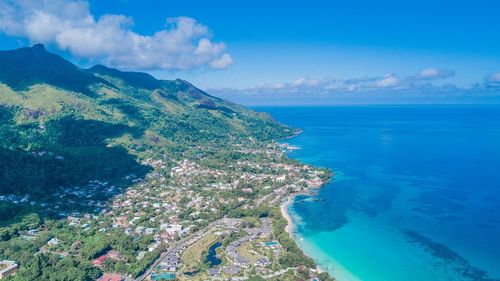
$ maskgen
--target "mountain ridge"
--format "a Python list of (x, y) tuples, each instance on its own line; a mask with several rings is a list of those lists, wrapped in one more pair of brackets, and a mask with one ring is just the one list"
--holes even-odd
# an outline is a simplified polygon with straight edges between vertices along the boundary
[[(315, 270), (314, 262), (305, 256), (285, 232), (286, 221), (281, 218), (277, 204), (296, 191), (325, 180), (330, 174), (288, 158), (285, 153), (287, 145), (278, 145), (274, 141), (293, 135), (297, 131), (275, 121), (267, 114), (257, 112), (213, 96), (183, 80), (158, 80), (147, 73), (127, 72), (101, 66), (83, 69), (56, 55), (49, 53), (40, 45), (29, 48), (0, 52), (0, 256), (18, 263), (19, 269), (11, 280), (96, 280), (106, 272), (116, 272), (140, 280), (157, 268), (158, 257), (180, 246), (175, 244), (190, 235), (202, 241), (207, 227), (225, 233), (223, 239), (236, 239), (242, 232), (254, 233), (258, 229), (269, 238), (272, 232), (282, 248), (279, 256), (273, 255), (273, 270), (287, 270), (299, 266)], [(194, 272), (200, 280), (208, 274), (202, 257), (188, 263), (179, 257), (173, 270), (191, 280), (189, 272)], [(95, 262), (112, 254), (120, 257), (101, 263)], [(174, 224), (177, 230), (173, 233), (163, 227)], [(223, 226), (215, 223), (231, 217)], [(300, 271), (289, 279), (304, 275)], [(268, 257), (264, 262), (272, 264)]]
[(6, 50), (0, 51), (0, 81), (5, 83), (10, 87), (18, 91), (25, 90), (30, 86), (40, 83), (47, 83), (57, 87), (66, 88), (75, 91), (88, 93), (87, 87), (93, 83), (106, 83), (106, 82), (83, 70), (58, 55), (47, 52), (43, 44), (37, 44), (32, 47), (27, 47), (14, 50)]
[[(60, 186), (74, 186), (96, 178), (119, 181), (129, 172), (143, 174), (147, 169), (135, 163), (153, 155), (169, 158), (170, 163), (184, 157), (194, 157), (200, 153), (221, 154), (220, 145), (237, 145), (243, 141), (278, 139), (292, 134), (292, 129), (273, 120), (269, 115), (257, 112), (210, 95), (183, 80), (159, 80), (148, 74), (137, 72), (125, 72), (99, 65), (88, 69), (82, 69), (59, 56), (48, 52), (41, 44), (32, 47), (0, 52), (0, 138), (0, 155), (11, 161), (1, 163), (4, 172), (0, 173), (0, 193), (21, 193), (34, 191), (39, 194)], [(35, 157), (39, 153), (44, 151), (62, 157), (65, 161), (44, 157)], [(74, 175), (80, 170), (87, 171), (81, 179)], [(34, 177), (28, 176), (38, 170), (45, 171)], [(127, 163), (130, 171), (120, 166), (120, 162)]]

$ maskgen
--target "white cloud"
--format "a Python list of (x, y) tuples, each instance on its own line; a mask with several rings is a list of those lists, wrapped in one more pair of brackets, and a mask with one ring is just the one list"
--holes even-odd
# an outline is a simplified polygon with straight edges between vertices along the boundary
[(307, 87), (314, 86), (312, 87), (317, 86), (321, 84), (321, 82), (320, 80), (304, 78), (305, 77), (302, 77), (292, 82), (291, 85), (295, 86), (296, 87), (302, 87), (306, 86)]
[[(465, 96), (473, 93), (477, 96), (500, 96), (498, 90), (500, 86), (500, 73), (496, 73), (485, 78), (485, 85), (477, 83), (467, 86), (460, 86), (449, 83), (445, 84), (433, 82), (439, 76), (444, 78), (443, 71), (429, 69), (413, 75), (400, 78), (394, 74), (390, 74), (378, 77), (362, 77), (350, 79), (337, 79), (333, 78), (313, 79), (301, 77), (291, 82), (277, 83), (265, 83), (252, 87), (244, 89), (232, 89), (228, 88), (220, 89), (210, 89), (211, 92), (218, 96), (232, 100), (238, 101), (237, 97), (244, 97), (250, 99), (260, 99), (258, 98), (271, 99), (285, 98), (306, 102), (312, 102), (319, 98), (326, 98), (341, 99), (354, 96), (374, 98), (378, 97), (403, 96), (412, 96), (423, 97), (427, 96), (440, 97), (463, 95)], [(417, 79), (416, 76), (424, 76), (429, 77), (426, 79)], [(450, 70), (446, 70), (447, 73), (455, 73)], [(425, 84), (421, 82), (425, 80)]]
[(454, 76), (455, 72), (451, 70), (441, 70), (434, 68), (428, 68), (421, 71), (416, 75), (413, 78), (416, 80), (426, 80), (443, 79)]
[(420, 77), (434, 77), (440, 74), (439, 70), (438, 70), (434, 68), (429, 68), (427, 69), (422, 70), (419, 74)]
[(226, 54), (223, 54), (221, 58), (218, 59), (211, 62), (210, 65), (212, 68), (217, 69), (223, 69), (228, 67), (233, 64), (233, 60), (231, 56), (229, 54), (225, 53)]
[(305, 94), (314, 93), (318, 94), (321, 93), (326, 93), (341, 88), (345, 88), (341, 81), (334, 79), (324, 78), (326, 79), (312, 79), (301, 77), (291, 82), (281, 83), (262, 83), (244, 90), (246, 91), (256, 93), (258, 92), (263, 93), (267, 92), (272, 93), (284, 94), (295, 93)]
[(435, 81), (439, 78), (427, 79), (416, 79), (420, 75), (437, 77), (436, 71), (430, 70), (403, 77), (392, 74), (376, 77), (362, 77), (347, 79), (325, 78), (321, 79), (299, 78), (290, 82), (274, 83), (264, 83), (253, 87), (238, 89), (230, 88), (208, 89), (210, 93), (234, 102), (257, 105), (282, 104), (295, 104), (299, 105), (310, 104), (347, 104), (351, 103), (358, 104), (379, 103), (383, 104), (390, 103), (438, 103), (471, 102), (486, 103), (492, 101), (498, 103), (500, 96), (500, 72), (486, 77), (484, 83), (475, 83), (467, 86)]
[(287, 88), (287, 85), (284, 83), (261, 83), (263, 84), (259, 84), (248, 89), (248, 90), (253, 91), (262, 91), (275, 90), (279, 90)]
[(158, 31), (152, 35), (142, 35), (132, 31), (133, 19), (122, 15), (104, 15), (97, 18), (90, 13), (88, 2), (72, 0), (0, 0), (0, 32), (13, 36), (26, 37), (33, 43), (53, 43), (63, 50), (67, 50), (76, 56), (100, 62), (111, 66), (132, 69), (189, 69), (201, 67), (209, 67), (215, 69), (225, 69), (233, 63), (231, 56), (227, 53), (225, 43), (211, 41), (212, 36), (208, 28), (194, 19), (185, 17), (168, 18), (164, 29)]
[(495, 73), (487, 77), (486, 78), (486, 85), (490, 87), (500, 87), (500, 72), (496, 73)]
[(381, 79), (375, 82), (375, 86), (381, 88), (389, 88), (398, 86), (400, 84), (400, 80), (393, 74), (388, 74)]
[(496, 73), (490, 76), (489, 80), (493, 82), (500, 82), (500, 72), (498, 73)]

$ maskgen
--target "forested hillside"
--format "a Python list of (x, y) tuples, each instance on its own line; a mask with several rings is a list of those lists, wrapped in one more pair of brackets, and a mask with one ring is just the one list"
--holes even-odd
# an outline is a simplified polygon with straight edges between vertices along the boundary
[(153, 155), (169, 157), (174, 160), (186, 155), (199, 153), (196, 148), (203, 145), (205, 151), (228, 142), (241, 142), (250, 137), (258, 139), (271, 139), (290, 134), (289, 129), (273, 121), (269, 116), (252, 111), (212, 96), (182, 80), (169, 81), (159, 80), (145, 73), (125, 72), (99, 65), (88, 69), (81, 69), (57, 55), (47, 52), (41, 44), (33, 47), (0, 52), (0, 194), (22, 194), (26, 193), (42, 195), (59, 187), (80, 185), (94, 179), (119, 181), (131, 173), (141, 176), (148, 172), (148, 168), (139, 164), (140, 160)]

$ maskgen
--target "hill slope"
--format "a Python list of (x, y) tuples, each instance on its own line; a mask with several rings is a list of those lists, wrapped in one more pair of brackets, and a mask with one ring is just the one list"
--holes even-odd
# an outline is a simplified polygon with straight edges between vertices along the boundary
[[(254, 248), (273, 267), (267, 267), (266, 274), (278, 274), (272, 280), (300, 280), (313, 278), (317, 272), (314, 262), (304, 255), (285, 231), (286, 220), (281, 217), (278, 205), (292, 193), (303, 192), (322, 183), (330, 177), (330, 173), (289, 159), (282, 149), (287, 146), (271, 143), (276, 139), (292, 135), (294, 130), (276, 122), (269, 116), (217, 98), (182, 80), (164, 81), (144, 73), (126, 72), (101, 66), (82, 69), (37, 45), (31, 48), (0, 52), (0, 258), (17, 261), (20, 270), (8, 280), (95, 280), (105, 272), (115, 272), (134, 277), (146, 276), (151, 270), (164, 272), (155, 261), (165, 250), (181, 248), (180, 239), (200, 239), (186, 249), (195, 248), (199, 254), (191, 255), (187, 249), (175, 263), (176, 275), (183, 280), (208, 280), (207, 246), (200, 242), (206, 237), (212, 236), (230, 244), (252, 236), (276, 240), (280, 244), (279, 256), (267, 247)], [(250, 262), (248, 268), (241, 267), (238, 277), (255, 275), (260, 266)], [(225, 267), (237, 267), (227, 248), (220, 252)], [(260, 239), (245, 245), (252, 249)], [(320, 280), (332, 280), (323, 273)]]
[(274, 121), (268, 115), (255, 112), (212, 96), (182, 80), (167, 81), (158, 80), (146, 73), (124, 72), (98, 65), (89, 69), (81, 69), (59, 56), (47, 52), (42, 45), (8, 51), (0, 51), (0, 167), (0, 194), (17, 193), (43, 194), (55, 188), (79, 185), (94, 179), (119, 181), (128, 174), (144, 175), (149, 169), (139, 164), (142, 159), (153, 156), (165, 158), (172, 161), (187, 157), (194, 157), (201, 153), (221, 157), (220, 145), (236, 145), (243, 141), (276, 139), (293, 133), (289, 128)]

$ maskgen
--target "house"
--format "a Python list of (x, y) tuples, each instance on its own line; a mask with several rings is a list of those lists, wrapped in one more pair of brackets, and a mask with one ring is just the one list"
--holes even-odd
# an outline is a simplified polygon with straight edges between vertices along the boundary
[(181, 233), (182, 231), (182, 225), (176, 224), (171, 224), (165, 223), (160, 225), (160, 229), (171, 235), (175, 235)]
[(240, 256), (238, 255), (234, 260), (234, 265), (244, 268), (248, 268), (249, 264), (249, 260), (242, 256)]
[(83, 243), (79, 240), (75, 241), (73, 244), (72, 242), (71, 249), (72, 250), (77, 250), (81, 248), (82, 244)]
[(61, 241), (57, 238), (53, 238), (51, 239), (47, 242), (48, 247), (49, 246), (54, 246), (59, 244), (60, 242)]
[(160, 242), (156, 242), (151, 244), (148, 246), (148, 251), (151, 252), (152, 252), (158, 248), (161, 244)]
[(80, 219), (80, 218), (72, 216), (68, 216), (67, 218), (67, 222), (71, 225), (75, 225), (79, 223)]
[(117, 251), (113, 250), (112, 250), (107, 253), (107, 257), (114, 260), (118, 260), (121, 259), (121, 253)]
[(143, 259), (146, 253), (145, 251), (140, 251), (137, 256), (136, 259), (137, 260), (139, 261)]
[(220, 274), (220, 268), (209, 268), (207, 271), (210, 277), (214, 277)]
[(124, 216), (119, 216), (121, 217), (115, 218), (113, 220), (113, 227), (124, 227), (124, 228), (129, 226), (129, 224), (128, 217)]
[(285, 181), (286, 179), (286, 175), (282, 175), (282, 176), (275, 178), (276, 181), (281, 183)]
[(222, 267), (221, 270), (225, 273), (230, 275), (234, 275), (239, 273), (240, 271), (240, 269), (238, 267), (234, 266), (224, 266), (226, 267)]
[(261, 257), (263, 258), (260, 258), (256, 260), (254, 265), (257, 267), (266, 267), (271, 265), (271, 264), (270, 260), (266, 257)]
[(155, 231), (155, 229), (153, 228), (146, 228), (144, 232), (146, 235), (150, 235), (154, 233)]
[(93, 265), (97, 267), (98, 267), (102, 266), (105, 261), (108, 257), (107, 255), (103, 255), (93, 260)]
[(0, 279), (3, 279), (13, 274), (18, 270), (18, 266), (16, 262), (14, 261), (6, 260), (2, 260), (0, 263)]
[(163, 268), (165, 268), (170, 271), (175, 272), (177, 269), (179, 265), (179, 259), (176, 254), (171, 254), (167, 256), (161, 261), (160, 266)]
[(93, 260), (93, 265), (98, 267), (101, 266), (102, 266), (106, 259), (119, 260), (121, 259), (121, 253), (117, 251), (113, 250), (112, 250), (107, 253), (103, 255), (102, 255), (97, 258)]
[(126, 279), (126, 277), (119, 274), (106, 273), (96, 281), (125, 281)]

